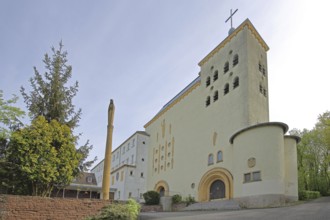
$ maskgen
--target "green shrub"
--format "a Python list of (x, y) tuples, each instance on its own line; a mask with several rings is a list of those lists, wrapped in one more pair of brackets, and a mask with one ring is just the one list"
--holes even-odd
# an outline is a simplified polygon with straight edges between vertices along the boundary
[(192, 204), (196, 202), (194, 196), (193, 198), (190, 194), (189, 196), (185, 198), (185, 202), (188, 207), (191, 203)]
[(149, 191), (143, 194), (143, 195), (145, 202), (146, 205), (158, 205), (160, 200), (160, 196), (158, 192), (154, 191)]
[(299, 200), (306, 200), (315, 199), (321, 196), (319, 191), (310, 191), (302, 190), (304, 191), (299, 191), (298, 196), (299, 196)]
[(112, 204), (103, 208), (102, 209), (100, 214), (92, 217), (87, 218), (86, 220), (137, 220), (140, 210), (140, 204), (139, 204), (134, 200), (130, 199), (126, 204), (122, 204), (116, 203), (117, 204)]
[(182, 196), (178, 194), (176, 194), (172, 196), (172, 203), (175, 204), (180, 203), (182, 200)]

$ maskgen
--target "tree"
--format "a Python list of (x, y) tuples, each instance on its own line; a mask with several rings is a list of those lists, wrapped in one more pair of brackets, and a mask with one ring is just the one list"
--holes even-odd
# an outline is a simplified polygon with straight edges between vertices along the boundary
[(20, 108), (13, 106), (17, 101), (18, 97), (14, 95), (11, 99), (7, 100), (4, 99), (3, 92), (4, 91), (0, 90), (0, 193), (7, 193), (9, 187), (10, 189), (13, 185), (8, 182), (14, 182), (9, 180), (9, 173), (14, 172), (11, 164), (7, 163), (6, 158), (6, 153), (8, 146), (9, 141), (8, 140), (12, 131), (17, 129), (24, 125), (19, 119), (26, 114)]
[[(44, 116), (48, 122), (55, 120), (62, 124), (66, 125), (73, 131), (78, 125), (79, 120), (81, 116), (81, 109), (75, 112), (75, 107), (73, 104), (73, 99), (78, 91), (78, 84), (77, 80), (72, 86), (66, 86), (72, 76), (72, 66), (67, 64), (67, 52), (63, 50), (63, 45), (61, 41), (59, 44), (59, 49), (51, 48), (52, 53), (51, 57), (46, 53), (43, 61), (45, 65), (46, 72), (42, 75), (39, 72), (35, 66), (34, 69), (34, 77), (30, 79), (32, 89), (31, 93), (27, 93), (24, 87), (21, 87), (21, 93), (29, 111), (31, 118), (35, 119), (39, 116)], [(81, 146), (77, 151), (82, 155), (79, 167), (81, 168), (81, 171), (85, 171), (97, 160), (96, 156), (93, 160), (85, 162), (92, 147), (87, 140), (85, 145)], [(78, 140), (79, 137), (75, 138)]]
[(48, 122), (42, 115), (33, 120), (31, 125), (16, 131), (12, 134), (7, 153), (7, 161), (11, 163), (15, 168), (16, 175), (23, 180), (27, 181), (25, 187), (30, 187), (29, 191), (36, 196), (49, 196), (55, 186), (64, 186), (69, 184), (73, 179), (82, 155), (77, 152), (75, 146), (76, 138), (72, 133), (68, 126), (59, 123), (55, 120)]
[(330, 112), (325, 112), (318, 117), (318, 121), (312, 130), (305, 129), (302, 131), (297, 130), (289, 132), (296, 135), (301, 136), (301, 142), (297, 145), (298, 161), (298, 175), (299, 191), (307, 190), (314, 191), (319, 191), (323, 195), (328, 195), (330, 192), (330, 175), (329, 171), (330, 165)]
[(12, 99), (6, 100), (4, 99), (2, 90), (0, 90), (0, 139), (7, 138), (9, 137), (9, 130), (12, 130), (24, 124), (18, 119), (22, 117), (26, 114), (19, 108), (12, 105), (17, 102), (18, 98), (18, 97), (14, 95)]
[(30, 114), (34, 120), (39, 116), (44, 116), (48, 122), (54, 119), (60, 123), (65, 124), (71, 128), (75, 128), (79, 121), (81, 114), (81, 108), (76, 113), (75, 108), (72, 102), (73, 97), (75, 96), (78, 90), (78, 82), (76, 81), (73, 86), (65, 87), (72, 75), (72, 67), (67, 64), (67, 52), (63, 50), (63, 44), (60, 42), (58, 51), (53, 46), (51, 49), (53, 53), (51, 57), (47, 54), (45, 54), (43, 62), (44, 62), (46, 70), (43, 77), (39, 72), (35, 66), (34, 68), (35, 76), (29, 79), (33, 90), (29, 94), (25, 92), (25, 88), (21, 86), (21, 92)]

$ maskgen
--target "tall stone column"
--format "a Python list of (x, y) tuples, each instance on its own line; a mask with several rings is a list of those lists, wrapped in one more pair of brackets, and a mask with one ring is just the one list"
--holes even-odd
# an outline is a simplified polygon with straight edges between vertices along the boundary
[(115, 107), (112, 99), (111, 98), (108, 110), (108, 120), (107, 133), (106, 146), (105, 153), (103, 177), (102, 188), (102, 198), (105, 200), (109, 200), (110, 179), (111, 166), (112, 144), (113, 125), (113, 121), (114, 117)]

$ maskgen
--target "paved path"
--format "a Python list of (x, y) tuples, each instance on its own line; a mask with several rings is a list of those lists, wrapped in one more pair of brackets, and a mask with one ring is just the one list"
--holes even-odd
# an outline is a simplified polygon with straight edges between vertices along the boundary
[(170, 220), (220, 220), (224, 219), (233, 220), (253, 220), (257, 219), (278, 220), (320, 220), (330, 220), (330, 197), (324, 197), (315, 200), (298, 205), (291, 206), (287, 207), (276, 208), (260, 209), (248, 209), (236, 211), (198, 211), (170, 212), (148, 213), (141, 213), (140, 220), (149, 220), (153, 219)]

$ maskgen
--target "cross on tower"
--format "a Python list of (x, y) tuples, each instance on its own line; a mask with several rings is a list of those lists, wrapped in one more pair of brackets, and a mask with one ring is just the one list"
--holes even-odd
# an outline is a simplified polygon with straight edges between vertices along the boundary
[(232, 18), (234, 14), (239, 10), (237, 9), (233, 12), (232, 13), (232, 8), (230, 11), (230, 15), (229, 17), (225, 22), (226, 24), (229, 19), (230, 19), (231, 23), (231, 30), (233, 27), (232, 22)]

